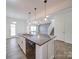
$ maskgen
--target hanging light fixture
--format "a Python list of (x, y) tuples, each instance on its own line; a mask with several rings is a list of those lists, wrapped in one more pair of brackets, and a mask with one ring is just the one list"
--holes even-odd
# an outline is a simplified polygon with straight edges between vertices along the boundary
[[(30, 18), (31, 14), (31, 12), (28, 12), (29, 17), (27, 18)], [(31, 24), (30, 22), (29, 25)], [(29, 21), (30, 21), (30, 20), (29, 19)]]
[(36, 21), (36, 12), (37, 8), (34, 8), (35, 12), (35, 19), (34, 24), (38, 23)]
[(48, 16), (46, 16), (46, 6), (47, 0), (44, 0), (45, 8), (45, 19), (44, 20), (46, 21)]
[(36, 19), (36, 8), (34, 8), (35, 12), (35, 21)]

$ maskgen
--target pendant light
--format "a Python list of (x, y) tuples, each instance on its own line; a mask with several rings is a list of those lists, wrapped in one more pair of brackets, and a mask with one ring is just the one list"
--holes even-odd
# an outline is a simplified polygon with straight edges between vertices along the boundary
[(35, 12), (35, 21), (36, 19), (36, 9), (38, 8), (34, 8)]
[(35, 19), (34, 23), (37, 24), (36, 19), (36, 12), (37, 8), (34, 8), (35, 12)]
[(46, 16), (46, 6), (47, 0), (44, 0), (45, 8), (45, 19), (44, 20), (46, 21), (48, 16)]
[[(30, 16), (28, 18), (32, 17), (31, 16), (31, 12), (28, 12), (28, 16)], [(30, 26), (31, 24), (31, 22), (29, 22), (30, 21), (32, 20), (28, 20), (28, 21)]]

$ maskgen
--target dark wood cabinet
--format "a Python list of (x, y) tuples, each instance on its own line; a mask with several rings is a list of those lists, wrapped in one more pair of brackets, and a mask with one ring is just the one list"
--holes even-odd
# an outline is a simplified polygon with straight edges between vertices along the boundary
[(35, 59), (35, 43), (34, 43), (31, 41), (27, 39), (26, 40), (26, 53), (27, 59)]

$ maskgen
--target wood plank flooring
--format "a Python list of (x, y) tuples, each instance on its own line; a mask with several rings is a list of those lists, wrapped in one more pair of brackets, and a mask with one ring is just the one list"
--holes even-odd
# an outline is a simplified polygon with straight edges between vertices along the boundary
[(16, 39), (7, 39), (6, 42), (6, 59), (28, 59), (26, 57), (21, 50), (18, 45), (16, 41)]

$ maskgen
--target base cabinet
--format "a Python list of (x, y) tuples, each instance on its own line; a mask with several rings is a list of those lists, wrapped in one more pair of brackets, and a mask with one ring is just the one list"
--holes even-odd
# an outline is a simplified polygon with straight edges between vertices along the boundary
[(22, 37), (19, 37), (17, 40), (18, 43), (24, 53), (27, 57), (27, 59), (53, 59), (54, 53), (54, 44), (53, 40), (50, 41), (46, 43), (41, 46), (38, 45), (29, 40)]
[(35, 43), (34, 43), (31, 41), (22, 37), (19, 37), (17, 40), (17, 42), (21, 49), (27, 57), (27, 59), (35, 59)]
[(50, 41), (45, 44), (41, 46), (36, 45), (36, 59), (53, 59), (54, 55), (54, 41), (52, 40)]
[(25, 55), (26, 53), (26, 43), (25, 38), (21, 37), (20, 36), (17, 40), (17, 42), (21, 49), (24, 53)]
[(27, 55), (26, 53), (27, 59), (35, 59), (35, 43), (33, 43), (33, 42), (28, 40), (27, 38), (26, 41), (26, 51)]

